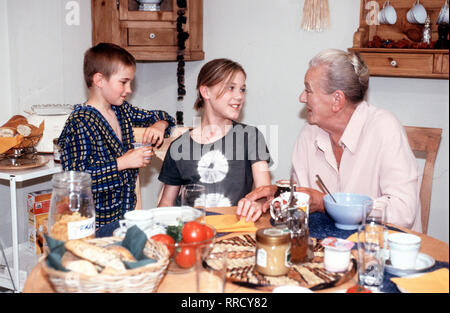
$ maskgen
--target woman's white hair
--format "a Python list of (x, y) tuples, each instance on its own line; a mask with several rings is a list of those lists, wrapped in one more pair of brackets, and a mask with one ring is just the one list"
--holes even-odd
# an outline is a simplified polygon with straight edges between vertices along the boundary
[(326, 77), (322, 87), (325, 93), (330, 94), (337, 90), (341, 90), (349, 101), (353, 103), (360, 103), (364, 98), (369, 85), (369, 71), (368, 67), (362, 59), (359, 54), (335, 49), (327, 49), (316, 55), (309, 63), (309, 67), (316, 67), (324, 65), (326, 69)]

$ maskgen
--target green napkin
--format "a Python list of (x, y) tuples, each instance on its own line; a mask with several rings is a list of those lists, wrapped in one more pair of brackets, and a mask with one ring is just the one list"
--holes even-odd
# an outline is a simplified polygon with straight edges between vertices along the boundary
[(145, 233), (141, 229), (135, 225), (131, 226), (133, 227), (128, 228), (125, 237), (121, 243), (122, 246), (128, 249), (137, 261), (135, 262), (124, 262), (127, 269), (132, 269), (156, 262), (156, 260), (149, 258), (143, 254), (143, 250), (147, 241), (147, 237)]
[(69, 270), (62, 266), (61, 261), (62, 256), (63, 256), (66, 251), (63, 241), (57, 240), (45, 234), (44, 233), (45, 239), (49, 248), (50, 252), (47, 257), (47, 264), (51, 267), (57, 270), (68, 272)]

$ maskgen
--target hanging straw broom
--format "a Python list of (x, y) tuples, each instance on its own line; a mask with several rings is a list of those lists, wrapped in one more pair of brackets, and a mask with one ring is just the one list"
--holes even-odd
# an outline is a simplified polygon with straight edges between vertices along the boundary
[(328, 29), (330, 22), (330, 18), (328, 0), (305, 0), (303, 11), (303, 14), (301, 26), (303, 30), (310, 31), (315, 31), (320, 32)]

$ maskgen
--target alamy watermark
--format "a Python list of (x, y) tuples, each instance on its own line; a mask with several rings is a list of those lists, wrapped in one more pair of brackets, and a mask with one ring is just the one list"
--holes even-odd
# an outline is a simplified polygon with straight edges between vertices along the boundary
[[(279, 141), (278, 134), (278, 125), (259, 125), (256, 127), (244, 126), (237, 123), (225, 137), (211, 144), (206, 144), (202, 145), (196, 144), (192, 145), (190, 140), (178, 140), (172, 143), (170, 150), (170, 154), (173, 160), (194, 160), (199, 161), (207, 153), (213, 150), (221, 151), (227, 160), (248, 160), (252, 161), (271, 160), (269, 170), (275, 170), (278, 165), (278, 145)], [(209, 125), (202, 129), (202, 133), (213, 133), (219, 131), (220, 127), (216, 125)], [(184, 138), (189, 139), (189, 137)]]
[(68, 26), (79, 26), (80, 24), (80, 5), (78, 1), (68, 1), (65, 6), (65, 10), (67, 11), (65, 17), (65, 21)]
[(366, 16), (366, 21), (367, 25), (380, 25), (378, 15), (380, 8), (379, 3), (375, 1), (370, 1), (366, 3), (365, 8), (366, 10), (370, 10)]

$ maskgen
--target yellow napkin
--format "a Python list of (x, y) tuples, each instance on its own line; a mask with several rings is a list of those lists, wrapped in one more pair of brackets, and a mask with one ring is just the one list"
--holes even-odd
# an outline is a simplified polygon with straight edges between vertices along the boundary
[(22, 135), (17, 135), (14, 137), (0, 137), (0, 154), (7, 152), (10, 149), (14, 147), (22, 142), (24, 138)]
[(246, 222), (245, 217), (240, 219), (237, 215), (233, 214), (226, 214), (224, 215), (210, 215), (205, 217), (205, 223), (210, 225), (216, 228), (217, 232), (254, 232), (258, 229), (252, 221)]
[[(354, 233), (347, 238), (347, 240), (352, 241), (357, 243), (358, 241), (358, 233), (356, 232)], [(388, 230), (388, 234), (397, 233), (397, 231)]]
[(441, 269), (428, 273), (409, 278), (405, 277), (391, 278), (394, 283), (406, 291), (412, 293), (449, 293), (449, 269), (445, 268), (441, 268)]

